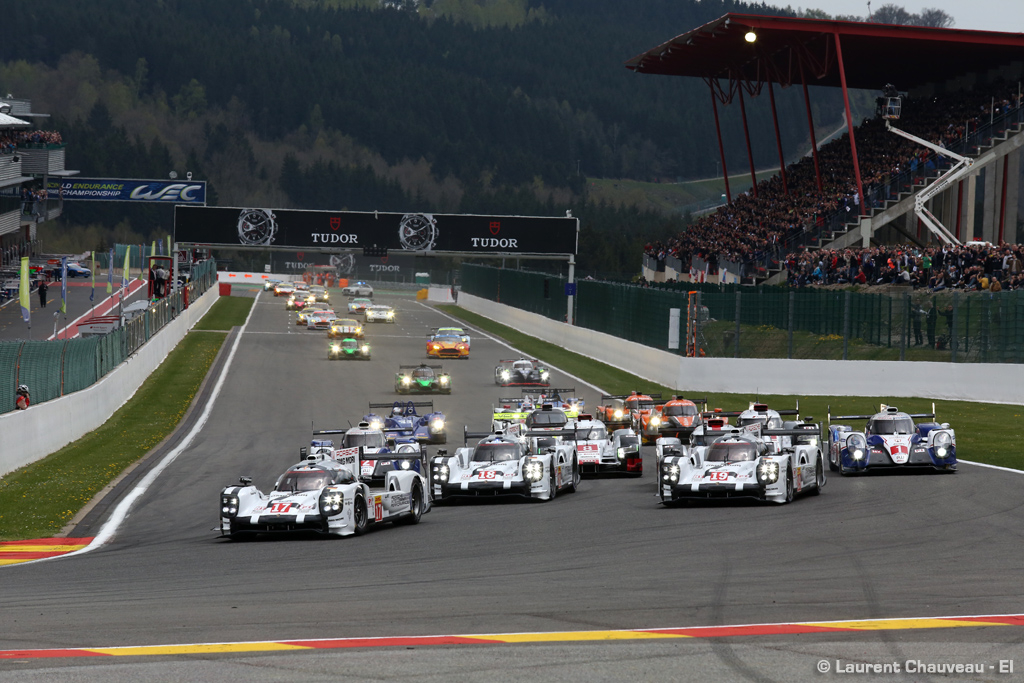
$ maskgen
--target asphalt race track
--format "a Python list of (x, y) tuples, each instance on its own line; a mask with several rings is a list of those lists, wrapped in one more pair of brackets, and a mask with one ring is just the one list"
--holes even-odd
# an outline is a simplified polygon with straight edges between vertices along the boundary
[[(247, 474), (265, 491), (310, 440), (310, 428), (348, 427), (367, 412), (367, 402), (394, 401), (393, 378), (399, 364), (424, 360), (425, 333), (449, 319), (408, 296), (377, 296), (398, 309), (398, 323), (368, 325), (372, 361), (326, 361), (327, 336), (296, 326), (282, 299), (260, 294), (210, 418), (198, 436), (139, 500), (111, 543), (83, 555), (0, 568), (0, 651), (378, 637), (597, 631), (979, 615), (1024, 615), (1022, 475), (965, 464), (957, 475), (830, 477), (822, 495), (798, 498), (792, 505), (720, 503), (665, 510), (655, 501), (653, 448), (646, 449), (643, 478), (585, 480), (578, 491), (545, 504), (490, 501), (434, 508), (418, 526), (385, 526), (356, 539), (297, 538), (234, 542), (216, 537), (219, 490)], [(127, 657), (0, 658), (0, 681), (273, 680), (825, 680), (847, 663), (981, 663), (985, 672), (957, 679), (1010, 680), (1024, 672), (1024, 619), (1011, 625), (908, 623), (890, 628), (869, 624), (843, 631), (778, 628), (768, 636), (737, 632), (709, 638), (535, 637), (527, 644), (407, 644), (382, 648), (180, 652), (121, 652)], [(487, 429), (491, 404), (510, 391), (492, 383), (495, 362), (519, 354), (476, 332), (469, 360), (442, 362), (453, 376), (454, 394), (431, 398), (448, 416), (449, 449), (460, 445), (462, 428)], [(576, 387), (594, 407), (600, 392), (556, 372), (552, 384)], [(913, 674), (895, 680), (950, 680), (939, 675)], [(1014, 674), (999, 674), (1000, 660), (1014, 660)], [(821, 659), (832, 668), (824, 676), (815, 671)]]

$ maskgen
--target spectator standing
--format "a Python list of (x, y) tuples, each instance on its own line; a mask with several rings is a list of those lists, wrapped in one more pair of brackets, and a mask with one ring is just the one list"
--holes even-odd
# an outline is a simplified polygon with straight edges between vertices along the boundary
[(20, 410), (24, 410), (28, 408), (30, 404), (30, 396), (28, 387), (23, 384), (18, 386), (16, 393), (16, 409)]
[(40, 279), (38, 289), (40, 304), (40, 308), (46, 308), (47, 298), (47, 291), (48, 287), (45, 279)]
[(927, 331), (928, 343), (930, 348), (935, 348), (935, 341), (938, 312), (934, 299), (931, 302), (931, 307), (927, 314)]
[(914, 344), (915, 346), (923, 344), (922, 333), (922, 319), (925, 315), (925, 311), (919, 307), (915, 307), (913, 314), (913, 328), (915, 340)]

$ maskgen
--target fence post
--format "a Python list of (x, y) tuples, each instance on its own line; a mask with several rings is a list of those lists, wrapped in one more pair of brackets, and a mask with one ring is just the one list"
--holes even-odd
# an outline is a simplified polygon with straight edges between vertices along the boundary
[(701, 357), (703, 354), (703, 335), (701, 327), (701, 322), (702, 302), (701, 298), (702, 292), (698, 289), (695, 294), (696, 312), (694, 317), (695, 333), (695, 357)]
[(892, 311), (893, 307), (892, 304), (893, 300), (892, 297), (888, 297), (888, 314), (887, 337), (887, 345), (890, 349), (892, 345)]
[(740, 330), (741, 308), (741, 298), (742, 292), (738, 291), (736, 293), (735, 318), (735, 327), (734, 350), (734, 357), (740, 357)]
[(851, 302), (851, 292), (847, 290), (844, 294), (844, 306), (843, 329), (843, 360), (848, 360), (848, 349), (850, 322)]
[(911, 312), (911, 297), (909, 293), (905, 293), (904, 298), (904, 306), (903, 323), (900, 334), (900, 352), (899, 361), (905, 361), (906, 357), (906, 348), (908, 341), (908, 337)]
[(793, 359), (793, 339), (795, 292), (790, 289), (789, 296), (788, 325), (788, 358)]
[(958, 293), (953, 293), (953, 307), (951, 319), (952, 324), (949, 329), (951, 356), (951, 362), (957, 362), (958, 340), (958, 316), (959, 302)]

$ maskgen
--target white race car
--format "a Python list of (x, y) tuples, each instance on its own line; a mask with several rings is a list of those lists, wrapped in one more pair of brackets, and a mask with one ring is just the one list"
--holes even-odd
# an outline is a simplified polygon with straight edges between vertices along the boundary
[(863, 432), (853, 430), (850, 426), (830, 424), (833, 416), (829, 415), (828, 440), (829, 464), (831, 471), (838, 471), (843, 475), (862, 472), (870, 468), (926, 468), (953, 473), (957, 468), (955, 431), (947, 423), (923, 422), (915, 424), (914, 419), (935, 419), (934, 403), (930, 414), (909, 414), (883, 404), (875, 415), (834, 416), (838, 420), (868, 420)]
[(357, 281), (355, 282), (351, 282), (342, 289), (343, 295), (357, 297), (373, 297), (373, 288), (368, 283), (361, 281)]
[(731, 427), (715, 431), (724, 432), (704, 448), (666, 448), (661, 456), (658, 493), (662, 503), (668, 505), (683, 501), (731, 498), (747, 498), (778, 503), (790, 503), (796, 494), (806, 491), (818, 494), (825, 483), (824, 464), (819, 441), (820, 428), (817, 424), (803, 423), (798, 428), (769, 430), (758, 423), (742, 427)]
[(308, 531), (324, 534), (343, 536), (364, 533), (370, 524), (387, 521), (409, 524), (419, 523), (422, 514), (429, 511), (430, 505), (426, 480), (421, 474), (410, 470), (396, 470), (386, 473), (383, 488), (372, 488), (359, 480), (359, 462), (363, 454), (359, 448), (312, 452), (305, 460), (290, 467), (280, 476), (272, 492), (264, 493), (252, 485), (250, 477), (241, 477), (239, 486), (228, 486), (220, 494), (220, 535), (235, 538), (247, 535)]
[(386, 305), (379, 305), (375, 304), (367, 307), (364, 312), (365, 320), (367, 323), (374, 322), (395, 323), (395, 313), (393, 307)]
[(623, 473), (642, 477), (642, 464), (639, 436), (629, 428), (616, 429), (612, 434), (608, 433), (605, 424), (588, 414), (583, 414), (577, 419), (570, 422), (568, 427), (574, 430), (577, 457), (582, 474), (615, 473)]
[[(573, 445), (569, 442), (556, 443), (556, 437), (572, 435), (571, 430), (559, 433), (524, 431), (516, 425), (513, 434), (465, 433), (467, 447), (459, 448), (450, 457), (443, 448), (432, 460), (430, 476), (434, 501), (439, 503), (457, 498), (472, 498), (502, 496), (513, 496), (541, 500), (553, 500), (560, 490), (576, 491), (580, 478), (580, 472)], [(468, 439), (483, 437), (475, 447), (468, 447)]]

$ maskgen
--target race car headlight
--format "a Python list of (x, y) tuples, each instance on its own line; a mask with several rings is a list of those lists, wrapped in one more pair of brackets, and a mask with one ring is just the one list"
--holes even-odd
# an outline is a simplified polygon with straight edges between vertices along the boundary
[(383, 425), (381, 421), (377, 420), (373, 420), (369, 422), (369, 425), (371, 429), (382, 429)]
[(778, 463), (763, 459), (757, 468), (757, 479), (760, 484), (771, 484), (778, 481), (780, 469)]
[(652, 427), (656, 427), (661, 423), (661, 419), (659, 416), (655, 415), (650, 418), (650, 424)]
[(334, 516), (340, 513), (343, 507), (343, 497), (342, 493), (336, 491), (326, 490), (321, 494), (319, 501), (319, 508), (323, 516)]
[[(674, 484), (679, 481), (680, 471), (680, 467), (675, 464), (668, 464), (662, 467), (662, 481)], [(619, 448), (620, 452), (624, 449)]]
[(440, 349), (440, 345), (436, 344), (432, 344), (432, 349), (436, 351)]
[(334, 351), (339, 351), (340, 349), (340, 345), (336, 344), (332, 344), (331, 346), (331, 350)]
[(411, 378), (408, 376), (403, 376), (401, 380), (402, 385), (409, 385), (411, 382)]
[(222, 517), (232, 518), (236, 516), (239, 508), (239, 500), (238, 496), (231, 494), (222, 494), (221, 499), (222, 513)]
[(362, 353), (367, 353), (371, 350), (370, 349), (369, 345), (364, 344), (361, 348)]
[(507, 380), (511, 377), (511, 373), (507, 370), (502, 370), (501, 373), (501, 377), (503, 380)]
[(626, 448), (622, 447), (618, 447), (620, 448), (617, 448), (617, 456), (620, 460), (625, 458), (626, 456)]
[(393, 318), (395, 314), (394, 311), (388, 311), (386, 315), (387, 315), (388, 318)]
[(949, 433), (945, 432), (941, 432), (934, 437), (933, 445), (936, 456), (940, 458), (945, 458), (951, 453), (952, 439)]
[(361, 327), (357, 327), (355, 333), (356, 334), (362, 334), (363, 331)]
[(402, 470), (409, 470), (411, 466), (411, 464), (409, 460), (400, 460), (399, 465)]
[(531, 460), (524, 465), (523, 475), (526, 480), (533, 482), (539, 482), (543, 477), (544, 468), (542, 461)]
[(442, 465), (432, 467), (432, 478), (435, 483), (447, 483), (450, 471), (448, 465), (442, 463)]
[(435, 418), (430, 423), (430, 430), (433, 432), (441, 432), (444, 428), (444, 423), (443, 419)]
[(617, 420), (622, 418), (623, 416), (623, 411), (620, 409), (616, 409), (613, 414), (615, 419)]
[(449, 378), (446, 376), (441, 376), (439, 379), (440, 384), (443, 385), (447, 385), (449, 382)]
[(849, 437), (846, 444), (848, 452), (854, 460), (861, 460), (865, 458), (867, 450), (867, 443), (863, 436), (859, 434), (854, 434)]
[(540, 373), (541, 379), (543, 380), (547, 380), (549, 376), (549, 372), (545, 370)]

